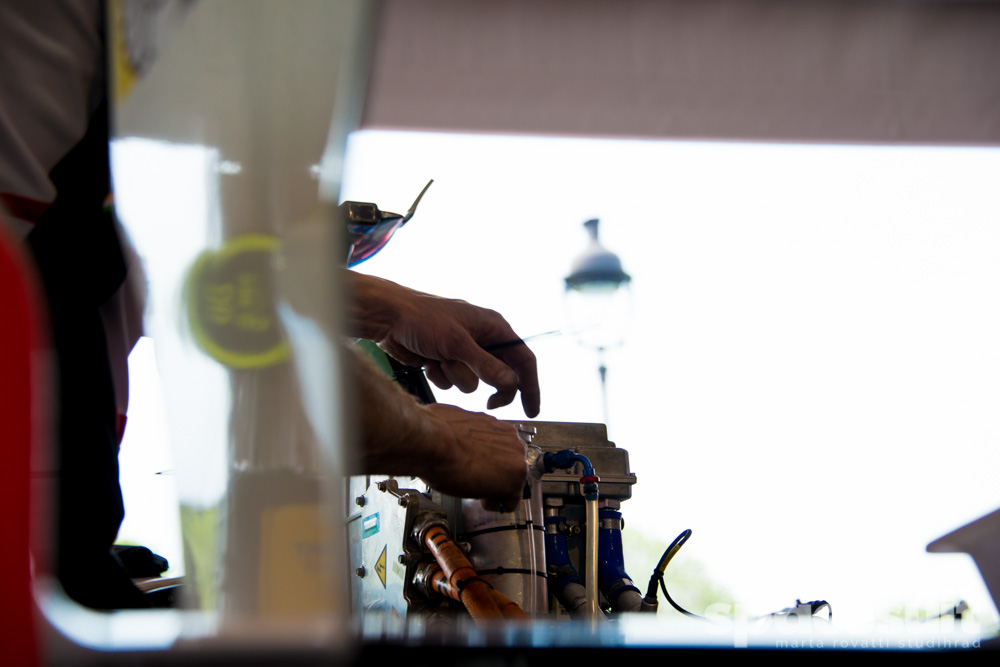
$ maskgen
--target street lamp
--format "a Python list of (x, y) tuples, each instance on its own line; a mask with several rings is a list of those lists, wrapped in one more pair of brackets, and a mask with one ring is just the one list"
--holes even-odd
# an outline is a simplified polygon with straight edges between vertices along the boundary
[(570, 274), (565, 278), (566, 299), (569, 323), (568, 330), (574, 332), (582, 345), (597, 350), (605, 424), (608, 419), (605, 353), (607, 349), (620, 345), (624, 342), (631, 306), (631, 294), (628, 288), (631, 278), (623, 269), (620, 258), (601, 244), (598, 237), (599, 219), (590, 219), (583, 224), (590, 236), (589, 246), (572, 261)]

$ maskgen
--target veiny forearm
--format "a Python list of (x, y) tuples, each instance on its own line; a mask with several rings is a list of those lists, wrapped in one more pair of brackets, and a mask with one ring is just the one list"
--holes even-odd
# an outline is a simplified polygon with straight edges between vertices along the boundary
[(388, 378), (361, 352), (349, 345), (349, 350), (345, 357), (349, 390), (353, 395), (353, 413), (358, 417), (356, 427), (358, 431), (355, 441), (360, 445), (350, 465), (351, 473), (362, 474), (373, 473), (420, 476), (425, 474), (429, 462), (440, 459), (450, 454), (448, 436), (416, 401)]
[(345, 284), (347, 309), (346, 333), (352, 337), (378, 341), (386, 336), (394, 322), (398, 319), (400, 308), (405, 307), (405, 294), (408, 290), (397, 284), (387, 280), (347, 270), (341, 273)]
[(355, 473), (417, 476), (438, 491), (457, 497), (480, 498), (490, 507), (500, 503), (509, 508), (517, 505), (526, 475), (525, 450), (513, 427), (481, 413), (469, 412), (453, 406), (437, 404), (422, 406), (377, 370), (369, 359), (353, 347), (346, 356), (349, 364), (349, 383), (359, 431), (354, 439), (359, 444), (349, 468)]

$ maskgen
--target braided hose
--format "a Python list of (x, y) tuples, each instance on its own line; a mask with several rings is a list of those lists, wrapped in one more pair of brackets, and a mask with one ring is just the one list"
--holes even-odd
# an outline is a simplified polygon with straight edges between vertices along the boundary
[(426, 546), (434, 556), (441, 569), (440, 575), (436, 573), (432, 581), (433, 588), (439, 592), (462, 602), (473, 619), (479, 624), (504, 618), (504, 613), (493, 594), (493, 588), (480, 579), (463, 552), (452, 539), (443, 526), (433, 525), (428, 529), (423, 538)]
[[(427, 582), (431, 590), (441, 595), (462, 602), (461, 592), (449, 585), (446, 574), (438, 567), (431, 565), (434, 569)], [(529, 618), (528, 614), (521, 609), (515, 602), (499, 591), (490, 587), (490, 595), (500, 610), (505, 619), (518, 619)]]
[(529, 614), (522, 610), (516, 603), (501, 592), (495, 589), (491, 589), (492, 596), (500, 609), (505, 619), (511, 620), (518, 619), (530, 619)]

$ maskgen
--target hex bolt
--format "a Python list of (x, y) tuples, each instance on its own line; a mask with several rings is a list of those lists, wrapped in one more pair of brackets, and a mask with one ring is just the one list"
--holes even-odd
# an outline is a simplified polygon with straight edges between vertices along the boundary
[(398, 499), (398, 504), (403, 507), (407, 506), (409, 502), (409, 494), (405, 494)]
[(361, 507), (363, 507), (366, 503), (366, 496), (362, 495), (355, 498), (355, 504)]
[(359, 567), (355, 570), (355, 574), (360, 578), (364, 578), (366, 574), (366, 570), (363, 566)]

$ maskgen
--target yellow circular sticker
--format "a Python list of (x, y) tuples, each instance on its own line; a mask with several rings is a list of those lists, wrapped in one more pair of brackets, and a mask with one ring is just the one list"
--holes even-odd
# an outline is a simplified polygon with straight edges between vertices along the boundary
[(276, 312), (271, 261), (279, 241), (274, 237), (262, 234), (247, 234), (227, 241), (221, 249), (205, 251), (198, 258), (190, 270), (185, 285), (188, 318), (194, 337), (201, 348), (214, 359), (231, 368), (241, 369), (264, 368), (289, 359), (290, 349)]

